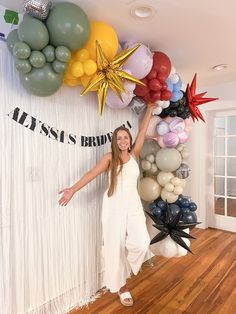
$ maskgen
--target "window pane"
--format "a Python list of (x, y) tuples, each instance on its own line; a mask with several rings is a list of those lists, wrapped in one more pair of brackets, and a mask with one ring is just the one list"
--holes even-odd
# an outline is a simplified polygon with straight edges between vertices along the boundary
[(227, 134), (230, 135), (236, 135), (236, 116), (230, 116), (232, 117), (228, 117), (228, 123)]
[(233, 158), (227, 158), (227, 176), (236, 176), (236, 157), (231, 157)]
[(236, 199), (227, 199), (227, 216), (236, 217)]
[(226, 179), (222, 178), (215, 177), (215, 190), (214, 194), (221, 195), (225, 195), (225, 183), (224, 185), (225, 180)]
[(228, 137), (227, 144), (227, 155), (232, 156), (236, 156), (236, 137)]
[(223, 155), (224, 157), (225, 153), (225, 138), (223, 137), (217, 137), (215, 138), (215, 142), (214, 151), (215, 155)]
[(224, 215), (225, 211), (225, 203), (224, 198), (215, 197), (215, 214)]
[(215, 119), (215, 135), (225, 135), (225, 117), (218, 117), (216, 118)]
[(236, 197), (236, 178), (227, 178), (227, 196), (231, 196)]
[(220, 157), (216, 158), (215, 159), (215, 170), (214, 168), (215, 175), (225, 175), (225, 159)]

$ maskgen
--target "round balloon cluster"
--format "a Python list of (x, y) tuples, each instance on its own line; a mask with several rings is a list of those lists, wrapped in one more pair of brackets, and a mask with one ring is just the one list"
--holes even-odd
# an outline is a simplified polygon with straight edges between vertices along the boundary
[(153, 57), (153, 65), (150, 71), (146, 77), (141, 80), (145, 85), (145, 86), (140, 85), (136, 86), (134, 93), (138, 96), (142, 98), (146, 102), (155, 102), (159, 100), (166, 101), (171, 100), (171, 92), (168, 88), (166, 81), (170, 73), (171, 69), (171, 64), (170, 60), (167, 55), (162, 52), (154, 52)]
[(187, 102), (186, 97), (184, 94), (183, 97), (177, 101), (171, 101), (169, 106), (168, 107), (168, 108), (163, 109), (160, 115), (163, 118), (170, 116), (171, 117), (175, 117), (177, 116), (183, 119), (186, 119), (190, 117), (190, 113), (189, 108), (187, 105)]
[(174, 118), (169, 118), (165, 120), (163, 120), (158, 123), (156, 127), (156, 131), (158, 135), (156, 139), (160, 147), (164, 148), (165, 147), (174, 148), (179, 144), (183, 144), (187, 142), (188, 140), (188, 135), (185, 129), (186, 127), (185, 122), (182, 118), (176, 117)]
[[(173, 203), (169, 205), (172, 215), (175, 216), (180, 212), (181, 212), (181, 216), (180, 221), (184, 223), (196, 223), (197, 221), (197, 217), (195, 211), (197, 210), (197, 206), (196, 203), (192, 202), (189, 198), (180, 194), (176, 201)], [(162, 198), (157, 198), (155, 201), (149, 204), (149, 208), (155, 217), (162, 219), (164, 215), (165, 203)]]
[[(30, 14), (25, 14), (24, 18), (17, 30), (13, 30), (8, 36), (7, 43), (9, 49), (15, 57), (15, 64), (17, 69), (20, 73), (20, 79), (23, 86), (31, 93), (40, 96), (48, 96), (56, 92), (62, 84), (63, 80), (63, 75), (67, 68), (67, 64), (71, 57), (71, 51), (82, 47), (88, 39), (89, 31), (89, 24), (87, 16), (81, 8), (72, 3), (63, 3), (55, 5), (49, 12), (45, 24), (40, 19), (40, 15), (42, 18), (46, 17), (38, 14), (41, 7), (38, 5), (38, 13), (31, 5), (32, 11), (31, 13), (29, 1), (25, 1), (25, 9)], [(45, 3), (44, 8), (49, 8)]]

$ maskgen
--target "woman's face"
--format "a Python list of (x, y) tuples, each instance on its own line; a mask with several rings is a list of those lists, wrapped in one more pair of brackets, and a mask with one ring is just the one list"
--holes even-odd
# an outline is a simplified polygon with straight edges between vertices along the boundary
[(128, 150), (130, 146), (130, 139), (129, 135), (126, 131), (122, 130), (119, 130), (117, 134), (117, 144), (120, 150), (123, 151)]

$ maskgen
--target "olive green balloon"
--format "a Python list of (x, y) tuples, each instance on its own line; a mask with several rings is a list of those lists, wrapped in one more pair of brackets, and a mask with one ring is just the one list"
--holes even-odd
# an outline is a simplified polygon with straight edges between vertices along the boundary
[(21, 59), (17, 59), (16, 57), (15, 62), (15, 66), (17, 70), (21, 73), (25, 73), (25, 74), (30, 72), (32, 69), (32, 67), (29, 61), (27, 60)]
[(67, 64), (64, 62), (62, 62), (58, 60), (54, 60), (52, 64), (52, 67), (55, 72), (59, 73), (63, 73), (65, 72), (67, 68)]
[(59, 89), (62, 84), (63, 80), (63, 75), (54, 72), (50, 64), (46, 63), (44, 67), (39, 69), (33, 68), (31, 72), (27, 74), (24, 74), (20, 73), (20, 80), (25, 89), (30, 93), (34, 94), (35, 95), (44, 97), (49, 96), (53, 94)]
[(62, 62), (67, 62), (69, 61), (71, 57), (71, 53), (69, 49), (67, 47), (63, 46), (58, 46), (55, 51), (56, 59)]
[(13, 55), (19, 59), (28, 59), (31, 53), (31, 49), (28, 45), (23, 42), (19, 42), (15, 43), (15, 44), (13, 48)]
[(45, 57), (47, 62), (53, 62), (55, 59), (55, 48), (53, 46), (49, 45), (45, 47), (42, 51)]
[(57, 4), (51, 9), (48, 17), (46, 23), (50, 36), (50, 43), (55, 46), (65, 46), (72, 50), (77, 50), (81, 48), (85, 43), (88, 39), (89, 33), (89, 22), (87, 16), (83, 10), (78, 6), (72, 3), (61, 3)]
[(6, 40), (7, 44), (7, 46), (10, 52), (13, 54), (13, 49), (14, 45), (18, 42), (20, 42), (20, 40), (18, 36), (17, 29), (15, 29), (9, 33)]
[(32, 51), (31, 56), (30, 54), (29, 60), (32, 66), (36, 68), (41, 68), (45, 65), (46, 61), (46, 59), (43, 53), (39, 51)]
[(26, 17), (19, 25), (18, 30), (18, 35), (20, 40), (26, 43), (30, 46), (32, 50), (40, 50), (42, 49), (48, 44), (49, 40), (49, 34), (47, 29), (43, 22), (35, 18), (30, 17)]

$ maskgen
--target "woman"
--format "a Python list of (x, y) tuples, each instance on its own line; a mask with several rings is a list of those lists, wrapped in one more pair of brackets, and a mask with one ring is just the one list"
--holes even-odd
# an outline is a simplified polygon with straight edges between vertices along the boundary
[(70, 201), (74, 194), (103, 172), (108, 171), (109, 185), (103, 199), (102, 221), (104, 258), (105, 265), (104, 284), (111, 292), (118, 292), (121, 303), (126, 306), (133, 306), (133, 298), (128, 290), (126, 283), (127, 278), (130, 277), (131, 270), (136, 275), (145, 259), (146, 254), (148, 250), (150, 241), (146, 226), (145, 217), (140, 199), (137, 190), (137, 181), (139, 174), (139, 168), (136, 160), (139, 155), (144, 142), (145, 136), (155, 104), (149, 103), (145, 114), (140, 126), (138, 134), (134, 145), (132, 145), (132, 138), (129, 130), (123, 127), (117, 128), (113, 133), (111, 145), (112, 152), (105, 154), (97, 164), (89, 171), (76, 183), (72, 187), (64, 189), (60, 192), (62, 196), (59, 201), (60, 205), (64, 206)]

